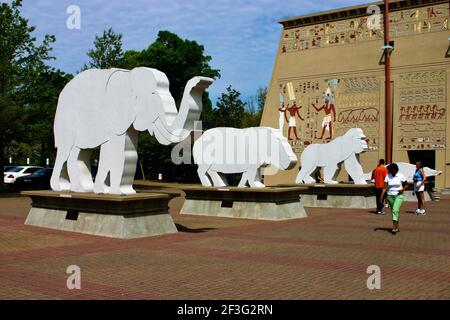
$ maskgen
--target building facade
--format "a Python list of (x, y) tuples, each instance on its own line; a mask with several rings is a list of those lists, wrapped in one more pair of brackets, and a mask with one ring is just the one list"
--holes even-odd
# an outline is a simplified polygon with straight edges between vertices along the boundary
[[(384, 28), (383, 14), (384, 6), (383, 2), (369, 4), (292, 18), (281, 21), (283, 28), (271, 81), (261, 122), (261, 126), (282, 127), (284, 135), (288, 138), (298, 157), (306, 146), (313, 143), (325, 143), (355, 127), (362, 128), (368, 140), (369, 151), (360, 155), (360, 159), (365, 172), (371, 172), (379, 159), (385, 157), (385, 134), (386, 130), (385, 101)], [(434, 182), (437, 189), (450, 188), (450, 149), (447, 143), (450, 139), (450, 120), (447, 110), (447, 103), (450, 92), (450, 62), (449, 1), (429, 0), (397, 0), (390, 3), (390, 36), (394, 49), (391, 54), (391, 87), (393, 136), (392, 145), (392, 158), (394, 162), (412, 162), (420, 160), (427, 166), (443, 172)], [(293, 170), (278, 173), (272, 176), (266, 176), (265, 181), (269, 185), (294, 183), (299, 167)], [(347, 177), (342, 172), (338, 179), (345, 181)]]

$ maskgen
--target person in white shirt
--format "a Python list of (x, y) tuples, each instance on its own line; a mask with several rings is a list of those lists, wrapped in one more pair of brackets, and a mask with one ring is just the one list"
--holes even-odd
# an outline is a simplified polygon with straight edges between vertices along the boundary
[(381, 198), (383, 199), (384, 195), (387, 193), (386, 201), (388, 202), (391, 209), (392, 214), (393, 226), (392, 233), (395, 234), (399, 231), (399, 212), (404, 199), (404, 192), (407, 186), (406, 178), (403, 174), (399, 173), (399, 169), (397, 164), (393, 163), (387, 166), (388, 174), (385, 179), (385, 184)]

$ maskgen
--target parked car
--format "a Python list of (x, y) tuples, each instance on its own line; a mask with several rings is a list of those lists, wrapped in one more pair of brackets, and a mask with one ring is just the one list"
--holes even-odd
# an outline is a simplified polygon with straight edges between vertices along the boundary
[(15, 166), (9, 165), (8, 166), (4, 166), (3, 168), (3, 172), (7, 172), (12, 169), (16, 167)]
[(4, 173), (4, 183), (6, 184), (10, 184), (14, 183), (17, 178), (20, 177), (29, 175), (37, 171), (38, 170), (42, 169), (42, 167), (34, 166), (17, 166)]
[(45, 190), (50, 189), (50, 179), (52, 174), (53, 168), (44, 168), (38, 170), (32, 174), (26, 176), (18, 177), (14, 183), (14, 187), (19, 190)]

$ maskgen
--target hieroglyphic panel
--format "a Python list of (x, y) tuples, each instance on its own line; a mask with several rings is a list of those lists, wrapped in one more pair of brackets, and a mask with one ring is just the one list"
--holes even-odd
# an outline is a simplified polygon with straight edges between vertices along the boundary
[(399, 130), (398, 141), (400, 149), (407, 150), (433, 150), (445, 148), (446, 126), (446, 70), (431, 70), (430, 71), (405, 73), (400, 75), (400, 101), (398, 121), (398, 126)]
[[(281, 46), (282, 53), (295, 52), (312, 49), (353, 43), (357, 42), (383, 39), (383, 28), (377, 29), (369, 29), (367, 25), (368, 17), (360, 17), (362, 18), (349, 19), (333, 22), (301, 27), (284, 31)], [(407, 10), (395, 11), (390, 13), (390, 28), (391, 38), (429, 32), (445, 31), (449, 31), (449, 4), (439, 4), (437, 5)], [(381, 27), (383, 24), (383, 20), (381, 16)]]
[[(312, 143), (325, 143), (336, 137), (344, 134), (348, 129), (358, 127), (363, 129), (368, 139), (369, 151), (379, 150), (379, 129), (380, 113), (379, 109), (380, 95), (380, 81), (375, 77), (367, 76), (365, 77), (354, 77), (319, 79), (307, 80), (295, 79), (279, 81), (280, 99), (280, 105), (278, 106), (279, 122), (284, 128), (283, 133), (289, 140), (295, 152), (299, 154), (308, 145)], [(288, 92), (290, 87), (294, 88), (294, 97)]]
[(379, 150), (379, 131), (380, 111), (379, 107), (380, 99), (380, 81), (374, 77), (352, 77), (342, 79), (342, 86), (337, 96), (338, 104), (337, 129), (336, 131), (337, 135), (343, 135), (348, 129), (356, 127), (362, 128), (368, 139), (368, 144), (369, 150)]

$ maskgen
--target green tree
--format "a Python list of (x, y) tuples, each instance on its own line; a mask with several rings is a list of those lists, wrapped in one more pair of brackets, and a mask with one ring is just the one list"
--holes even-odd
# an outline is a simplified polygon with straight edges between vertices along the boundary
[(241, 100), (240, 97), (241, 94), (230, 85), (226, 88), (226, 92), (221, 94), (221, 97), (217, 100), (216, 121), (216, 126), (221, 127), (232, 127), (241, 128), (243, 119), (245, 114), (246, 103)]
[(94, 48), (88, 51), (87, 55), (89, 56), (90, 60), (87, 64), (84, 65), (83, 70), (91, 68), (106, 69), (114, 67), (118, 67), (124, 57), (124, 54), (122, 48), (122, 34), (118, 34), (114, 32), (112, 28), (103, 31), (103, 36), (95, 36), (94, 44)]
[[(0, 129), (0, 168), (3, 177), (3, 167), (5, 163), (5, 149), (7, 142), (14, 138), (18, 139), (21, 133), (23, 133), (22, 127), (23, 113), (21, 102), (32, 84), (37, 75), (42, 73), (49, 69), (45, 62), (52, 58), (49, 54), (51, 50), (51, 45), (55, 40), (55, 36), (45, 35), (42, 43), (38, 45), (32, 34), (36, 28), (28, 25), (28, 20), (22, 17), (20, 10), (22, 4), (22, 0), (15, 0), (10, 3), (1, 3), (0, 8)], [(0, 179), (0, 190), (4, 189), (3, 179)]]
[(59, 94), (72, 76), (61, 71), (52, 69), (38, 74), (26, 92), (26, 96), (21, 104), (24, 111), (23, 124), (26, 129), (25, 133), (22, 137), (22, 141), (34, 146), (38, 153), (38, 157), (33, 157), (34, 164), (45, 165), (47, 157), (54, 163), (55, 152), (53, 134), (53, 122), (56, 110)]
[(249, 127), (256, 127), (260, 125), (262, 114), (264, 108), (267, 92), (267, 87), (262, 88), (258, 88), (256, 96), (252, 96), (248, 99), (244, 117), (242, 123), (242, 127), (246, 128)]
[(142, 51), (127, 51), (120, 65), (124, 68), (129, 69), (137, 67), (146, 67), (158, 69), (166, 74), (170, 82), (170, 90), (172, 95), (177, 103), (181, 101), (185, 85), (192, 77), (200, 75), (213, 78), (220, 78), (220, 71), (212, 68), (209, 64), (212, 58), (204, 53), (204, 46), (198, 44), (196, 41), (184, 40), (177, 35), (168, 31), (160, 31), (155, 42), (150, 44), (148, 48)]

